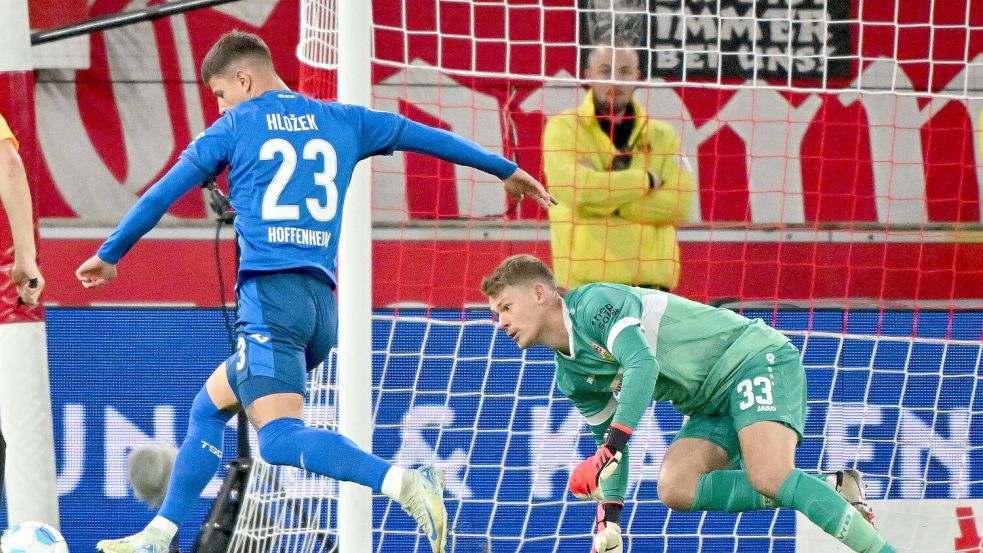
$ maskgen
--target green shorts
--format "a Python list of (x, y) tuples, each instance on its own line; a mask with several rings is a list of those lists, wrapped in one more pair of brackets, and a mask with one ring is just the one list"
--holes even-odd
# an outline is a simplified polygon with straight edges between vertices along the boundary
[(759, 421), (774, 421), (783, 423), (797, 433), (800, 441), (803, 435), (807, 406), (807, 396), (805, 375), (798, 350), (788, 343), (778, 349), (758, 354), (746, 361), (739, 369), (728, 397), (726, 412), (711, 416), (694, 414), (684, 424), (674, 439), (694, 438), (707, 440), (723, 448), (733, 461), (740, 458), (739, 430)]

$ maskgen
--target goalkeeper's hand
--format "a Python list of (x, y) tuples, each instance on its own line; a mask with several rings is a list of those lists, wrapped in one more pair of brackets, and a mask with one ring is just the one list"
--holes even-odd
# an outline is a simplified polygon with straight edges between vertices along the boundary
[(633, 432), (631, 428), (618, 423), (612, 423), (608, 428), (607, 437), (604, 443), (593, 456), (579, 463), (570, 476), (569, 486), (570, 492), (579, 499), (588, 499), (592, 498), (599, 501), (605, 499), (601, 483), (612, 475), (617, 469), (622, 457), (622, 452)]
[(624, 505), (620, 502), (604, 502), (598, 505), (593, 537), (591, 553), (624, 553), (623, 544), (621, 534), (621, 528), (619, 523), (621, 510)]
[(622, 453), (613, 449), (606, 444), (601, 446), (593, 456), (579, 463), (577, 467), (572, 472), (569, 483), (570, 492), (577, 498), (586, 500), (592, 498), (596, 500), (602, 500), (604, 496), (601, 483), (615, 472), (622, 457)]

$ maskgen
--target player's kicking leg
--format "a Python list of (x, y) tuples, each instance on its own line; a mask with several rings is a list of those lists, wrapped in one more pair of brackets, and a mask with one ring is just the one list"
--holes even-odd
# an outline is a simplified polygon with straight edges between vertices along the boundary
[(345, 436), (330, 430), (306, 427), (301, 419), (303, 403), (302, 395), (289, 393), (277, 393), (258, 398), (249, 404), (246, 411), (258, 432), (260, 454), (269, 464), (293, 466), (336, 479), (361, 484), (398, 502), (405, 511), (414, 518), (426, 536), (434, 553), (445, 553), (447, 545), (447, 513), (443, 502), (444, 476), (440, 470), (430, 467), (409, 470), (397, 467), (363, 450)]
[(175, 459), (166, 496), (158, 514), (142, 532), (121, 539), (103, 540), (97, 543), (96, 550), (104, 553), (166, 553), (177, 531), (206, 486), (214, 476), (219, 468), (223, 447), (223, 437), (228, 422), (239, 408), (238, 401), (228, 382), (226, 362), (215, 370), (194, 400), (189, 419), (188, 433)]

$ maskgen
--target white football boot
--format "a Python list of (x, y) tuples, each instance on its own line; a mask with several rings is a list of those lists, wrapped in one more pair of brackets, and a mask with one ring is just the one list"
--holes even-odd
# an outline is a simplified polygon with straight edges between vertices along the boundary
[(826, 482), (831, 486), (849, 503), (858, 511), (859, 511), (870, 524), (873, 525), (875, 516), (872, 509), (866, 500), (866, 487), (861, 473), (854, 469), (848, 469), (826, 474), (825, 477)]
[(167, 553), (172, 540), (158, 528), (148, 527), (134, 535), (114, 540), (101, 540), (96, 545), (96, 550), (101, 553)]
[(429, 466), (425, 466), (417, 469), (405, 470), (400, 495), (400, 504), (403, 510), (413, 517), (430, 542), (433, 553), (445, 553), (447, 545), (447, 513), (443, 500), (445, 482), (443, 471)]

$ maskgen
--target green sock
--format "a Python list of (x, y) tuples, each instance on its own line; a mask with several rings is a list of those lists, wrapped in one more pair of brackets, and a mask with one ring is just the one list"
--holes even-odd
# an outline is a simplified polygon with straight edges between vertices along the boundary
[(773, 500), (756, 491), (752, 486), (745, 470), (716, 470), (703, 475), (698, 482), (691, 511), (738, 512), (742, 512), (774, 508), (778, 507), (777, 503)]
[[(778, 502), (756, 491), (751, 484), (745, 470), (717, 470), (703, 475), (698, 482), (691, 511), (738, 512), (743, 512), (776, 508), (780, 506)], [(814, 477), (825, 483), (825, 475), (817, 474)]]
[(850, 505), (830, 486), (798, 469), (793, 469), (778, 491), (778, 502), (783, 506), (796, 509), (825, 531), (858, 553), (893, 553), (894, 549), (887, 545), (884, 540), (863, 516)]

